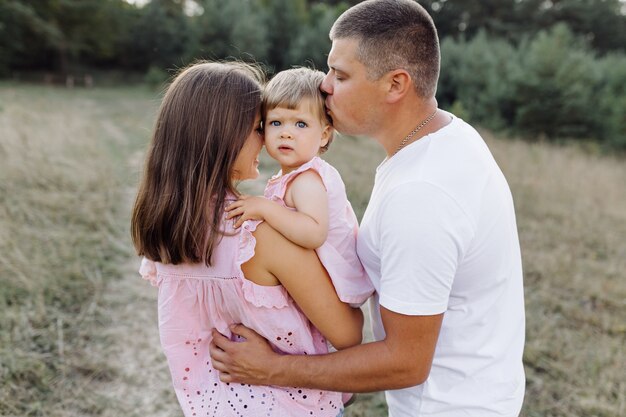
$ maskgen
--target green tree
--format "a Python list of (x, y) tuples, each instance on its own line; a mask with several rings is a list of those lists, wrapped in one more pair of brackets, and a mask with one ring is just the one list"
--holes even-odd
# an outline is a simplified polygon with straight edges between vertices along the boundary
[(626, 51), (626, 16), (622, 11), (624, 4), (619, 0), (552, 0), (552, 7), (546, 9), (545, 13), (549, 24), (561, 22), (565, 23), (571, 28), (573, 32), (584, 37), (589, 40), (591, 46), (599, 52), (604, 53), (610, 51)]
[(199, 3), (203, 10), (195, 19), (194, 23), (198, 39), (194, 56), (212, 59), (221, 59), (229, 57), (233, 57), (246, 59), (251, 58), (258, 61), (267, 61), (269, 45), (268, 38), (268, 31), (265, 20), (265, 12), (258, 0), (205, 0)]
[(312, 66), (318, 69), (326, 69), (327, 56), (331, 46), (331, 42), (329, 38), (329, 32), (332, 25), (336, 19), (346, 8), (347, 4), (339, 4), (339, 6), (333, 6), (321, 3), (314, 3), (307, 14), (307, 18), (306, 22), (302, 27), (290, 46), (287, 63), (291, 65), (303, 65)]
[[(480, 31), (484, 31), (491, 35), (500, 36), (507, 39), (511, 39), (518, 36), (521, 28), (519, 24), (522, 17), (517, 14), (517, 9), (522, 0), (426, 0), (421, 2), (432, 15), (441, 38), (452, 36), (458, 39), (462, 34), (466, 39), (470, 39)], [(524, 24), (529, 25), (527, 20)]]
[(516, 106), (515, 126), (520, 130), (532, 134), (544, 134), (550, 137), (574, 137), (597, 138), (599, 123), (595, 101), (597, 97), (596, 90), (600, 80), (600, 72), (593, 53), (584, 41), (576, 37), (566, 25), (560, 24), (548, 31), (540, 32), (522, 51), (522, 66), (516, 81), (513, 96)]
[(600, 119), (600, 132), (605, 143), (608, 148), (626, 150), (626, 56), (623, 54), (610, 54), (604, 58), (599, 62), (600, 70), (602, 75), (600, 86), (597, 90), (598, 96), (598, 106), (596, 110)]
[(47, 0), (26, 2), (11, 0), (2, 0), (0, 4), (0, 53), (5, 73), (10, 69), (38, 69), (55, 70), (64, 73), (85, 62), (103, 62), (114, 59), (118, 53), (119, 37), (123, 30), (120, 25), (122, 12), (129, 8), (129, 4), (121, 0), (85, 0), (81, 1), (71, 0)]
[(290, 67), (289, 56), (293, 40), (297, 38), (301, 29), (306, 23), (306, 4), (305, 0), (261, 0), (265, 10), (266, 21), (265, 23), (268, 33), (269, 50), (268, 51), (268, 60), (270, 64), (277, 71)]
[(549, 30), (541, 31), (535, 36), (522, 41), (518, 46), (482, 32), (470, 40), (447, 38), (442, 41), (442, 68), (437, 95), (440, 104), (483, 126), (498, 129), (511, 129), (527, 137), (543, 136), (551, 140), (563, 138), (582, 138), (602, 142), (607, 149), (626, 149), (626, 56), (622, 53), (614, 53), (601, 57), (589, 46), (590, 40), (575, 34), (564, 24), (559, 24)]
[(128, 66), (138, 69), (145, 70), (152, 66), (164, 69), (183, 66), (189, 61), (191, 53), (195, 40), (195, 35), (189, 18), (185, 12), (185, 0), (153, 0), (142, 8), (126, 39), (124, 47)]
[(592, 47), (602, 53), (610, 51), (623, 51), (626, 44), (626, 15), (622, 12), (623, 4), (620, 0), (425, 0), (420, 1), (431, 13), (442, 38), (449, 36), (457, 38), (463, 36), (469, 40), (482, 30), (493, 36), (500, 37), (518, 43), (527, 37), (560, 23), (566, 23), (575, 34), (582, 36), (589, 40)]
[(14, 0), (0, 1), (0, 74), (7, 74), (12, 70), (17, 70), (32, 67), (43, 67), (54, 57), (48, 39), (59, 38), (58, 29), (39, 16), (36, 9), (33, 5)]
[(482, 31), (470, 41), (461, 40), (456, 42), (451, 38), (444, 39), (442, 43), (442, 69), (437, 96), (440, 103), (445, 107), (460, 106), (465, 110), (467, 116), (473, 121), (494, 129), (502, 129), (511, 123), (514, 118), (513, 87), (512, 79), (519, 67), (519, 54), (511, 44), (501, 39), (490, 37)]

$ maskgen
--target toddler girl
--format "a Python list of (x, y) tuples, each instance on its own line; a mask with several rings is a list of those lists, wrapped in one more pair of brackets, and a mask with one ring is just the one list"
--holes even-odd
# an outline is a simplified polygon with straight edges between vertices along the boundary
[(330, 277), (340, 299), (354, 306), (359, 306), (375, 291), (356, 254), (357, 219), (346, 195), (344, 184), (337, 170), (317, 156), (326, 151), (333, 137), (334, 131), (326, 115), (323, 96), (319, 88), (324, 76), (322, 72), (306, 68), (297, 68), (278, 73), (266, 86), (262, 111), (264, 118), (265, 144), (268, 154), (280, 163), (281, 171), (269, 180), (263, 197), (243, 196), (227, 208), (229, 218), (239, 217), (234, 226), (238, 227), (247, 219), (264, 220), (289, 240), (305, 248), (315, 249)]

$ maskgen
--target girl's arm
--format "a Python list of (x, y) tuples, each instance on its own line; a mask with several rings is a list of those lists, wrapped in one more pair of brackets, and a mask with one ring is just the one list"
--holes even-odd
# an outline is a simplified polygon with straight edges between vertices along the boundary
[(328, 196), (324, 185), (318, 173), (312, 170), (308, 170), (298, 175), (290, 184), (286, 200), (293, 205), (296, 211), (291, 210), (276, 203), (260, 197), (244, 197), (227, 207), (228, 214), (227, 218), (240, 217), (234, 227), (238, 227), (247, 219), (264, 220), (289, 240), (296, 244), (309, 249), (315, 249), (321, 246), (326, 240), (328, 231)]
[(309, 320), (313, 323), (335, 348), (341, 349), (360, 344), (362, 339), (363, 315), (360, 309), (355, 309), (340, 301), (327, 273), (314, 251), (305, 249), (292, 243), (267, 224), (260, 224), (254, 233), (256, 240), (255, 254), (253, 258), (242, 266), (243, 274), (256, 282), (253, 277), (261, 277), (269, 273), (282, 284)]

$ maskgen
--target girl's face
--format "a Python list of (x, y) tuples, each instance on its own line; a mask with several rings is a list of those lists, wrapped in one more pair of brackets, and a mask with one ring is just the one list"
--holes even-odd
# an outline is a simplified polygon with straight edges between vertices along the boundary
[(232, 179), (239, 181), (251, 179), (256, 179), (259, 175), (258, 166), (259, 162), (258, 157), (263, 145), (263, 134), (261, 130), (261, 119), (260, 114), (257, 114), (253, 127), (233, 165), (233, 170)]
[(332, 133), (332, 128), (327, 124), (322, 122), (319, 115), (315, 112), (312, 99), (303, 99), (295, 110), (279, 107), (272, 109), (267, 112), (264, 125), (265, 143), (268, 154), (280, 163), (283, 174), (293, 171), (319, 154), (320, 148), (326, 145)]

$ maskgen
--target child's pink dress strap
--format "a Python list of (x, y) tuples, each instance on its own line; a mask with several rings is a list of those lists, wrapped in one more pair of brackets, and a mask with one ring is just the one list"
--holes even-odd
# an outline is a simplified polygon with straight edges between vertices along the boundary
[(354, 306), (359, 306), (374, 292), (374, 288), (366, 274), (356, 253), (356, 242), (358, 227), (358, 221), (346, 194), (345, 186), (338, 171), (319, 157), (315, 157), (297, 169), (284, 175), (280, 172), (269, 180), (264, 193), (265, 197), (286, 206), (285, 197), (288, 188), (291, 183), (299, 174), (308, 170), (313, 170), (319, 174), (327, 191), (329, 215), (329, 228), (327, 240), (316, 251), (320, 260), (328, 272), (338, 295), (341, 300)]

